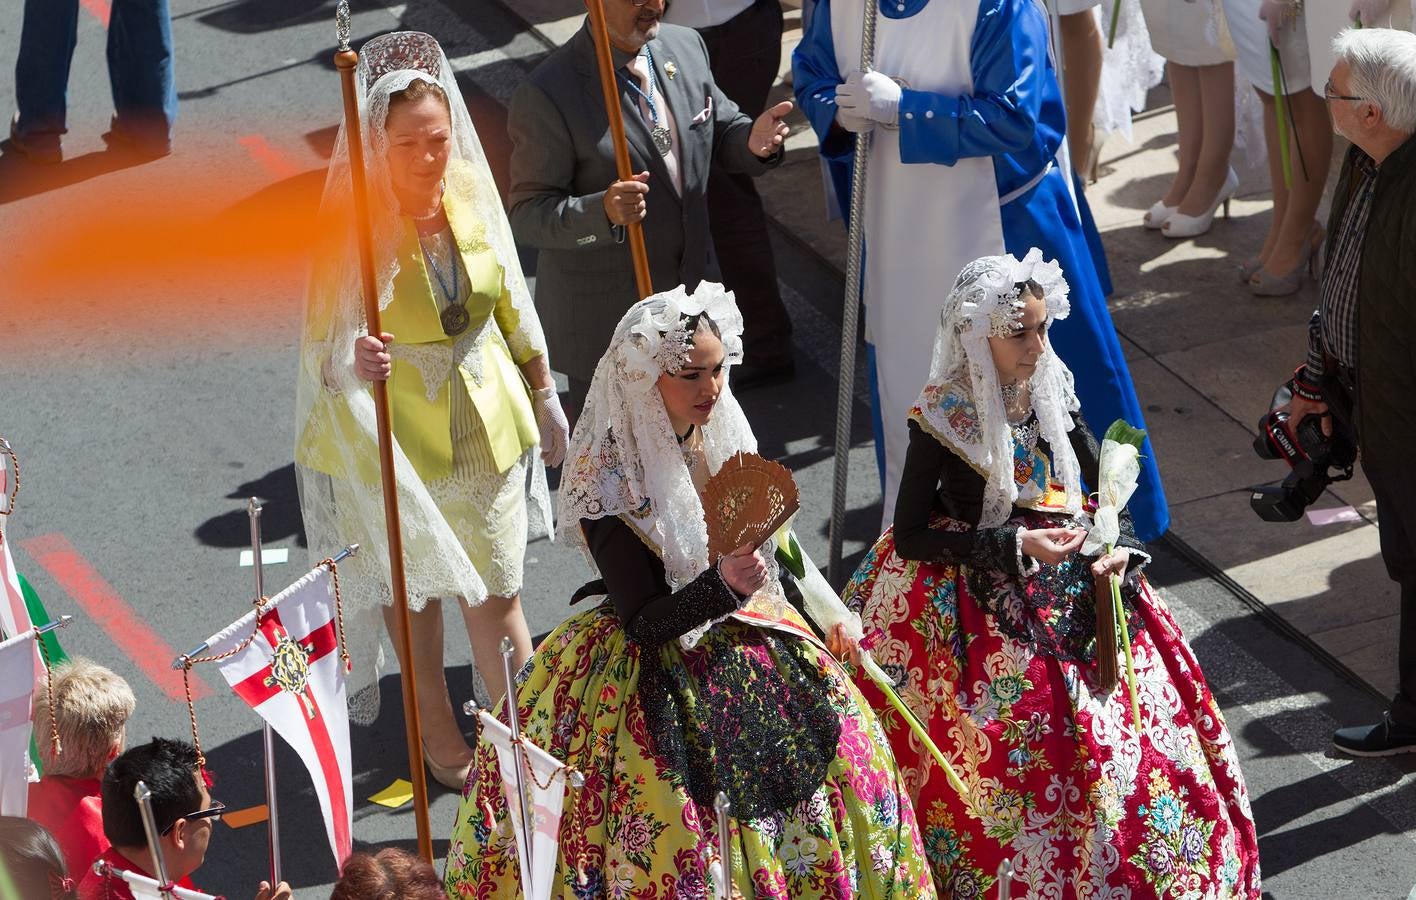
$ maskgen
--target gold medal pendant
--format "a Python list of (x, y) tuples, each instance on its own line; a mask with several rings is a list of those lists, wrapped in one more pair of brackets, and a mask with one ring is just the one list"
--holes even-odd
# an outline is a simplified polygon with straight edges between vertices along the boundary
[(443, 330), (450, 337), (458, 336), (466, 330), (470, 321), (470, 317), (467, 311), (465, 303), (456, 303), (448, 306), (441, 311), (440, 318)]

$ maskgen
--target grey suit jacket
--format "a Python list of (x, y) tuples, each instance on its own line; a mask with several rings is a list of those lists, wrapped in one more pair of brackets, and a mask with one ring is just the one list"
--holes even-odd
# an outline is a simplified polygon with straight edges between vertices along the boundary
[[(629, 244), (611, 225), (602, 206), (606, 188), (617, 179), (610, 134), (589, 26), (585, 26), (539, 65), (513, 94), (507, 125), (512, 142), (509, 217), (517, 242), (539, 249), (535, 301), (546, 333), (551, 365), (573, 377), (588, 381), (623, 312), (638, 299)], [(714, 85), (704, 42), (693, 29), (664, 24), (651, 44), (659, 90), (668, 100), (678, 134), (683, 195), (676, 194), (661, 156), (656, 152), (632, 88), (619, 78), (621, 108), (634, 172), (650, 171), (644, 231), (654, 290), (663, 291), (683, 284), (692, 289), (705, 277), (714, 277), (705, 193), (713, 157), (731, 171), (756, 175), (779, 163), (782, 154), (761, 161), (746, 147), (752, 121)], [(711, 115), (695, 120), (711, 103)], [(674, 77), (665, 69), (672, 62)]]

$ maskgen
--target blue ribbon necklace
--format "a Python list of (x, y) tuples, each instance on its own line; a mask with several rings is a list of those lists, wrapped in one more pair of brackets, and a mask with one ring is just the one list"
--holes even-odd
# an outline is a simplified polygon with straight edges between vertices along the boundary
[(466, 306), (467, 301), (457, 302), (457, 297), (459, 290), (458, 264), (457, 259), (459, 253), (454, 236), (452, 244), (450, 279), (444, 279), (442, 271), (420, 238), (419, 243), (426, 262), (433, 273), (440, 289), (448, 304), (439, 314), (444, 333), (451, 337), (459, 335), (467, 329), (470, 319)]
[(632, 90), (647, 102), (652, 120), (650, 132), (655, 147), (661, 156), (668, 156), (672, 149), (672, 135), (670, 129), (661, 121), (656, 100), (658, 94), (657, 81), (652, 53), (646, 44), (640, 55), (646, 58), (647, 64), (649, 92), (645, 92), (636, 81), (621, 73), (621, 77)]

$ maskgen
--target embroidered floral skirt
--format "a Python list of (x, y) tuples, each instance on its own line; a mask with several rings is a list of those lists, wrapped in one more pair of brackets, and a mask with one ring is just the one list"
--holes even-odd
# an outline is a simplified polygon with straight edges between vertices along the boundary
[[(1059, 625), (1081, 622), (1095, 633), (1093, 589), (1051, 594), (1005, 573), (902, 560), (896, 553), (891, 530), (868, 553), (846, 589), (847, 606), (860, 611), (874, 658), (899, 682), (898, 691), (965, 783), (967, 798), (958, 795), (895, 711), (880, 715), (916, 808), (936, 888), (942, 898), (975, 898), (994, 891), (1001, 862), (1009, 858), (1015, 867), (1012, 896), (1059, 898), (1127, 897), (1202, 900), (1260, 897), (1259, 852), (1249, 802), (1232, 741), (1194, 655), (1162, 600), (1140, 576), (1131, 580), (1128, 602), (1143, 735), (1135, 733), (1122, 659), (1120, 685), (1108, 695), (1098, 693), (1095, 660), (1062, 652), (1043, 653), (1014, 634), (1057, 634)], [(1036, 527), (1063, 524), (1030, 514), (1014, 523)], [(885, 701), (863, 678), (863, 693), (879, 709)], [(1034, 580), (1058, 574), (1045, 565)]]
[[(730, 819), (734, 896), (910, 898), (934, 896), (913, 810), (879, 724), (849, 679), (825, 650), (802, 637), (729, 619), (711, 628), (694, 649), (683, 651), (677, 642), (649, 651), (628, 640), (613, 610), (607, 604), (574, 615), (546, 638), (528, 664), (517, 691), (525, 736), (586, 775), (586, 787), (568, 792), (561, 822), (556, 897), (710, 898), (722, 873), (715, 813), (705, 791), (722, 789), (746, 807), (771, 807), (774, 796), (799, 798), (788, 807)], [(519, 897), (515, 847), (494, 755), (484, 742), (478, 749), (451, 840), (444, 884), (450, 897)], [(823, 754), (816, 752), (822, 734), (831, 736)]]

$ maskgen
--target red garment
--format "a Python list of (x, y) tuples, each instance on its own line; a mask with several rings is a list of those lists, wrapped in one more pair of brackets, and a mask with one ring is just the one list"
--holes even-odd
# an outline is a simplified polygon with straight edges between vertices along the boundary
[[(1123, 660), (1121, 685), (1105, 695), (1097, 686), (1096, 665), (1047, 652), (1045, 637), (1095, 634), (1094, 584), (1086, 561), (1046, 566), (1033, 575), (1016, 576), (981, 561), (962, 564), (908, 561), (897, 555), (892, 528), (880, 538), (845, 588), (846, 605), (859, 611), (876, 661), (898, 680), (898, 692), (960, 775), (968, 797), (958, 795), (902, 718), (891, 710), (880, 716), (918, 815), (923, 842), (941, 899), (992, 896), (1001, 861), (1013, 861), (1015, 896), (1064, 899), (1124, 896), (1137, 900), (1174, 900), (1181, 897), (1257, 900), (1261, 894), (1258, 849), (1252, 813), (1231, 736), (1191, 649), (1161, 597), (1138, 575), (1133, 596), (1137, 621), (1130, 631), (1144, 734), (1135, 732)], [(1063, 527), (1071, 519), (1021, 511), (1005, 527)], [(877, 687), (861, 678), (861, 691), (877, 709), (891, 709)], [(1024, 624), (1031, 628), (1032, 641), (1019, 638)]]
[[(117, 877), (96, 875), (91, 867), (79, 881), (79, 900), (136, 900), (126, 882)], [(133, 872), (152, 878), (147, 869), (130, 861), (116, 850), (110, 847), (99, 857), (114, 869)], [(187, 876), (175, 882), (176, 887), (192, 890), (198, 890)]]
[(98, 856), (108, 850), (110, 844), (102, 830), (100, 780), (55, 776), (50, 776), (30, 785), (28, 796), (28, 817), (43, 826), (53, 835), (61, 850), (70, 875), (78, 881)]

